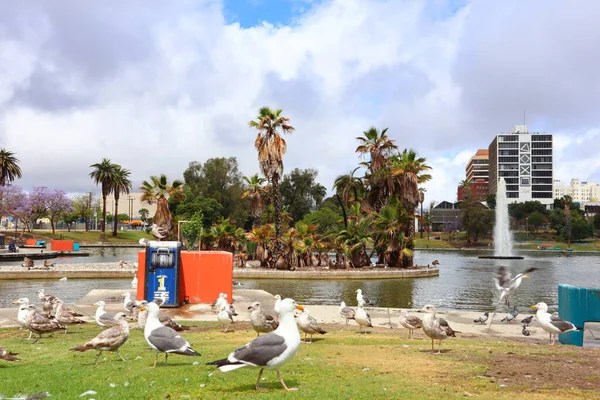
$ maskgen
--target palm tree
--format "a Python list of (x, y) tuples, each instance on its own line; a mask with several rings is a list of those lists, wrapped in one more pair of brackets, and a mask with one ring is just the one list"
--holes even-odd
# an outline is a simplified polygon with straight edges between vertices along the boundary
[(286, 143), (280, 134), (280, 131), (285, 134), (291, 134), (295, 128), (289, 124), (290, 119), (281, 115), (283, 110), (279, 109), (273, 110), (268, 107), (262, 107), (259, 111), (257, 119), (249, 122), (249, 127), (259, 130), (255, 142), (255, 146), (258, 152), (258, 159), (261, 171), (271, 185), (274, 204), (275, 224), (275, 247), (280, 252), (284, 252), (283, 245), (279, 240), (282, 233), (282, 228), (281, 211), (282, 207), (281, 196), (279, 192), (279, 181), (283, 174), (283, 156), (286, 151)]
[(355, 172), (361, 167), (358, 167), (348, 174), (338, 176), (334, 183), (334, 189), (339, 203), (342, 208), (342, 211), (344, 219), (344, 227), (348, 227), (346, 208), (353, 202), (360, 202), (359, 193), (363, 193), (364, 186), (361, 178), (354, 176)]
[(250, 198), (250, 208), (252, 219), (252, 226), (253, 228), (258, 220), (260, 225), (260, 218), (262, 213), (263, 205), (263, 197), (266, 192), (268, 192), (269, 187), (262, 186), (266, 180), (258, 176), (258, 174), (248, 177), (244, 176), (243, 178), (248, 185), (248, 189), (241, 194), (241, 198)]
[(465, 199), (470, 197), (471, 196), (472, 182), (468, 179), (464, 179), (459, 182), (459, 188), (460, 186), (463, 190), (463, 196)]
[(106, 213), (106, 198), (112, 191), (111, 183), (114, 179), (115, 169), (116, 165), (109, 160), (111, 159), (103, 158), (100, 163), (93, 164), (89, 167), (94, 169), (89, 175), (94, 181), (96, 185), (101, 184), (102, 200), (102, 213), (101, 236), (101, 241), (105, 241)]
[(21, 178), (22, 174), (21, 169), (19, 165), (19, 160), (14, 153), (3, 148), (0, 151), (0, 186), (4, 186), (8, 183), (12, 182), (17, 178)]
[(371, 127), (360, 136), (356, 138), (360, 143), (356, 150), (363, 158), (368, 156), (368, 160), (361, 164), (368, 168), (365, 176), (365, 180), (369, 187), (368, 194), (368, 202), (372, 209), (376, 211), (380, 209), (385, 203), (389, 194), (389, 185), (388, 160), (398, 148), (395, 144), (387, 135), (388, 127), (379, 132), (377, 128)]
[[(398, 192), (402, 204), (407, 213), (411, 217), (407, 224), (405, 232), (408, 242), (407, 246), (409, 250), (413, 249), (414, 245), (413, 241), (414, 237), (414, 217), (415, 211), (420, 199), (419, 185), (428, 181), (431, 179), (431, 175), (423, 173), (431, 169), (426, 163), (425, 158), (419, 157), (415, 151), (411, 149), (407, 149), (392, 158), (391, 174), (396, 180)], [(404, 266), (412, 265), (412, 256), (404, 260)]]
[(419, 192), (420, 198), (419, 197), (420, 209), (421, 225), (420, 234), (420, 238), (423, 238), (424, 224), (425, 221), (423, 213), (423, 203), (425, 199), (425, 195), (426, 189), (422, 187), (419, 188)]
[(113, 223), (113, 231), (112, 236), (115, 237), (117, 236), (118, 221), (118, 204), (121, 193), (125, 194), (129, 194), (132, 187), (132, 183), (129, 178), (130, 172), (128, 169), (124, 169), (119, 165), (115, 165), (113, 179), (110, 184), (111, 186), (111, 190), (114, 194), (115, 206), (115, 220)]
[(168, 198), (171, 198), (175, 201), (182, 201), (185, 197), (183, 190), (183, 182), (179, 180), (174, 180), (170, 185), (165, 174), (161, 174), (159, 177), (155, 176), (151, 176), (149, 181), (143, 181), (140, 189), (142, 192), (141, 200), (151, 204), (157, 203), (157, 210), (153, 218), (153, 223), (170, 233), (172, 230), (172, 217), (168, 205)]

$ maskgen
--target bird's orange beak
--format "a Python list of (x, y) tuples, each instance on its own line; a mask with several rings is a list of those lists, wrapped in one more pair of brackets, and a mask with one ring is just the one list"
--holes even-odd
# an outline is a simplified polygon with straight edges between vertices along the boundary
[(537, 307), (538, 306), (535, 305), (531, 306), (531, 309), (537, 309)]
[(146, 307), (142, 307), (141, 306), (140, 311), (145, 311), (146, 309)]
[(93, 303), (92, 306), (98, 306), (98, 304), (97, 303)]
[(304, 307), (300, 305), (298, 305), (297, 304), (296, 309), (303, 311), (304, 311)]
[(523, 278), (531, 279), (530, 278), (530, 276), (526, 275), (524, 275)]
[(19, 302), (17, 301), (13, 301), (12, 304), (19, 304)]

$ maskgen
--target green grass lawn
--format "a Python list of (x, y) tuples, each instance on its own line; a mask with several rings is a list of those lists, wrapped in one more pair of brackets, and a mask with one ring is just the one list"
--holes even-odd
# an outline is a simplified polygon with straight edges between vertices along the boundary
[[(57, 231), (53, 238), (56, 239), (73, 240), (80, 243), (96, 243), (100, 242), (100, 231), (92, 231), (88, 232), (84, 231)], [(142, 231), (117, 231), (117, 237), (113, 237), (111, 232), (106, 231), (106, 243), (137, 243), (142, 238), (154, 240), (153, 236)], [(52, 232), (39, 230), (31, 233), (26, 233), (24, 238), (30, 238), (50, 240), (53, 239)], [(7, 236), (11, 236), (11, 233), (7, 232)]]
[[(224, 374), (205, 363), (228, 355), (230, 351), (254, 338), (254, 332), (243, 328), (248, 326), (240, 323), (234, 333), (223, 333), (212, 324), (205, 324), (183, 334), (202, 357), (171, 356), (168, 366), (161, 355), (157, 368), (152, 368), (154, 354), (146, 344), (141, 331), (134, 330), (121, 352), (127, 359), (124, 363), (115, 354), (104, 352), (97, 365), (93, 364), (95, 352), (78, 353), (67, 351), (71, 347), (80, 345), (101, 331), (100, 327), (89, 324), (83, 327), (72, 327), (67, 335), (57, 333), (34, 344), (24, 339), (27, 333), (14, 328), (0, 330), (0, 344), (9, 350), (20, 353), (21, 362), (0, 362), (0, 395), (9, 396), (47, 392), (56, 399), (72, 399), (91, 389), (98, 394), (86, 398), (109, 399), (376, 399), (404, 398), (413, 399), (435, 398), (458, 399), (473, 396), (483, 399), (561, 399), (598, 395), (573, 384), (557, 388), (543, 384), (531, 387), (494, 377), (495, 362), (516, 354), (527, 354), (526, 362), (535, 362), (548, 375), (546, 359), (561, 356), (569, 356), (574, 367), (586, 367), (585, 374), (595, 386), (600, 382), (598, 368), (587, 370), (587, 364), (577, 358), (595, 349), (579, 349), (568, 346), (533, 345), (526, 343), (473, 339), (452, 339), (443, 343), (443, 355), (430, 355), (430, 341), (406, 338), (406, 331), (380, 328), (367, 335), (357, 333), (355, 327), (327, 326), (329, 333), (310, 344), (303, 344), (293, 360), (282, 369), (282, 375), (288, 386), (300, 387), (300, 391), (287, 393), (281, 388), (274, 371), (265, 371), (262, 386), (269, 388), (268, 392), (257, 393), (253, 387), (259, 370), (247, 368)], [(535, 369), (528, 365), (525, 373), (536, 375)], [(598, 359), (599, 351), (587, 356)]]

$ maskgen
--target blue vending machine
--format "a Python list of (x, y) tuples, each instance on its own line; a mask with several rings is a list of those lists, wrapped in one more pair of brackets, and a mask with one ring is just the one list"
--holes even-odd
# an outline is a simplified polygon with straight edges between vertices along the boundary
[(177, 241), (149, 241), (147, 244), (145, 262), (146, 261), (144, 298), (148, 301), (152, 301), (156, 298), (162, 298), (164, 301), (162, 307), (178, 307), (181, 305), (180, 298), (180, 289), (179, 284), (180, 280), (181, 250), (181, 243)]

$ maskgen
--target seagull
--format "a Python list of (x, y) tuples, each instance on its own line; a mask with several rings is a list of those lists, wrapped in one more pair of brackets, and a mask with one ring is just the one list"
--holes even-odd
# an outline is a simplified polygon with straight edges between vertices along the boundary
[(102, 300), (92, 304), (94, 306), (98, 307), (95, 314), (95, 319), (98, 324), (103, 327), (109, 327), (115, 324), (114, 315), (111, 314), (105, 311), (104, 307), (106, 303)]
[(355, 314), (356, 314), (355, 310), (350, 307), (346, 306), (345, 302), (343, 300), (340, 304), (340, 308), (339, 313), (346, 321), (346, 325), (348, 325), (348, 320), (356, 319), (355, 318)]
[(120, 312), (115, 315), (115, 324), (84, 344), (85, 345), (72, 348), (69, 350), (83, 352), (94, 349), (99, 351), (94, 362), (97, 364), (100, 356), (103, 351), (107, 351), (116, 352), (123, 362), (127, 360), (119, 353), (119, 348), (129, 339), (129, 324), (125, 319), (127, 314)]
[(4, 347), (0, 346), (0, 359), (7, 361), (20, 361), (20, 359), (14, 356), (18, 355), (18, 353), (14, 353), (7, 351)]
[(123, 306), (126, 311), (131, 315), (132, 315), (135, 304), (131, 299), (131, 293), (129, 292), (124, 292), (122, 295), (123, 299), (124, 298), (123, 302)]
[(144, 335), (149, 345), (156, 350), (155, 358), (153, 367), (156, 367), (159, 352), (165, 353), (165, 365), (167, 362), (169, 353), (191, 356), (201, 356), (190, 345), (190, 343), (181, 336), (173, 329), (163, 325), (159, 319), (159, 307), (156, 303), (150, 302), (146, 307), (142, 307), (141, 311), (148, 310), (147, 320), (144, 331)]
[(308, 308), (304, 308), (303, 312), (299, 315), (296, 321), (299, 328), (305, 333), (304, 341), (306, 344), (306, 337), (309, 333), (311, 337), (308, 343), (312, 343), (312, 338), (313, 334), (317, 333), (322, 334), (326, 334), (327, 332), (321, 328), (320, 324), (314, 317), (310, 316), (310, 312), (309, 312)]
[(584, 329), (577, 327), (570, 322), (563, 320), (556, 316), (551, 315), (547, 312), (548, 308), (547, 303), (541, 302), (531, 307), (533, 309), (537, 309), (536, 316), (538, 323), (544, 330), (550, 334), (551, 344), (555, 344), (556, 335), (573, 331), (580, 331)]
[(432, 305), (427, 305), (421, 310), (426, 313), (423, 319), (423, 330), (426, 335), (432, 339), (432, 353), (434, 353), (434, 340), (438, 340), (439, 342), (438, 352), (435, 354), (441, 354), (441, 341), (449, 337), (456, 337), (455, 334), (460, 332), (452, 330), (446, 320), (440, 317), (436, 317), (436, 308)]
[(527, 325), (525, 324), (523, 324), (521, 333), (525, 336), (530, 336), (531, 334), (531, 332), (527, 329)]
[(409, 316), (406, 310), (400, 310), (399, 322), (401, 326), (409, 330), (409, 338), (414, 337), (414, 330), (422, 328), (422, 320), (415, 316)]
[(64, 309), (63, 301), (59, 299), (58, 302), (55, 317), (57, 321), (65, 326), (65, 335), (67, 332), (67, 324), (85, 324), (86, 322), (73, 316), (71, 313)]
[(489, 317), (489, 312), (485, 312), (482, 316), (477, 319), (474, 320), (474, 324), (475, 323), (485, 324)]
[(514, 319), (515, 319), (518, 314), (518, 311), (517, 306), (514, 306), (513, 310), (502, 319), (501, 322), (505, 322), (509, 323)]
[(250, 321), (252, 328), (256, 331), (258, 337), (262, 333), (268, 333), (274, 331), (279, 325), (278, 321), (271, 315), (262, 310), (260, 302), (255, 302), (250, 306), (249, 305), (248, 310), (252, 310), (250, 316)]
[(224, 332), (227, 332), (228, 330), (229, 325), (233, 323), (233, 314), (229, 308), (227, 304), (223, 304), (217, 318), (222, 327), (224, 327)]
[(168, 236), (169, 232), (168, 230), (163, 227), (159, 226), (156, 224), (152, 224), (150, 233), (158, 239), (159, 241)]
[(138, 283), (138, 279), (136, 274), (135, 273), (131, 282), (131, 287), (135, 289), (137, 288)]
[(212, 310), (216, 312), (217, 313), (219, 312), (222, 306), (222, 304), (227, 302), (226, 299), (225, 294), (221, 292), (220, 291), (219, 295), (212, 304), (211, 306)]
[(281, 301), (279, 315), (280, 325), (275, 331), (256, 338), (250, 342), (234, 351), (226, 358), (207, 363), (209, 365), (215, 365), (223, 372), (228, 372), (240, 368), (248, 366), (256, 367), (260, 369), (255, 385), (256, 390), (267, 390), (259, 385), (260, 380), (264, 369), (273, 369), (277, 371), (277, 376), (284, 389), (289, 390), (297, 390), (297, 388), (288, 388), (281, 377), (280, 368), (288, 362), (295, 354), (299, 348), (300, 344), (300, 335), (294, 319), (293, 313), (296, 308), (303, 311), (303, 307), (299, 305), (292, 299), (287, 298)]
[(432, 264), (432, 265), (436, 266), (440, 264), (438, 260), (437, 259), (433, 261)]
[[(148, 303), (146, 300), (138, 301), (134, 310), (137, 310), (137, 325), (139, 329), (144, 330), (146, 324), (148, 312), (147, 309), (142, 311), (142, 308), (147, 307)], [(183, 326), (171, 319), (169, 316), (159, 315), (159, 320), (163, 325), (168, 327), (174, 330), (179, 332), (184, 330), (188, 330), (191, 328), (188, 326)], [(152, 301), (160, 306), (161, 300), (157, 301)]]
[(121, 260), (117, 263), (119, 263), (120, 268), (125, 268), (129, 266), (128, 264), (129, 263), (123, 260)]
[[(372, 327), (370, 315), (364, 310), (363, 305), (359, 303), (355, 316), (355, 320), (359, 325), (360, 332), (362, 333), (362, 328), (363, 326), (368, 327)], [(365, 332), (367, 332), (366, 329)]]
[(37, 311), (34, 305), (29, 305), (29, 312), (27, 316), (27, 328), (34, 333), (38, 333), (38, 337), (33, 343), (33, 344), (37, 343), (41, 338), (43, 333), (51, 333), (59, 330), (63, 330), (67, 328), (60, 324), (57, 320), (49, 318), (38, 312)]
[(531, 315), (521, 320), (521, 322), (524, 326), (528, 326), (532, 321), (534, 316), (532, 315)]
[(43, 304), (43, 310), (48, 316), (52, 316), (52, 311), (55, 310), (57, 299), (58, 298), (52, 295), (46, 294), (45, 295), (43, 287), (37, 291), (38, 297)]
[(280, 312), (280, 305), (282, 300), (280, 295), (278, 294), (277, 294), (273, 296), (273, 300), (275, 300), (274, 309), (274, 310), (278, 315)]
[[(13, 302), (13, 304), (19, 304), (19, 307), (17, 315), (17, 319), (20, 324), (24, 328), (28, 329), (27, 324), (27, 320), (29, 313), (29, 298), (21, 298)], [(30, 330), (30, 334), (27, 340), (31, 339), (33, 332)]]
[(356, 290), (357, 295), (356, 297), (358, 305), (363, 305), (361, 306), (370, 305), (374, 305), (374, 303), (369, 299), (363, 296), (361, 288)]
[(538, 268), (530, 268), (523, 272), (518, 274), (513, 278), (511, 280), (511, 272), (505, 266), (500, 266), (497, 271), (493, 278), (497, 289), (500, 293), (500, 300), (504, 299), (506, 305), (510, 307), (509, 295), (512, 293), (521, 285), (522, 279), (526, 278), (530, 280), (530, 276), (527, 274), (536, 270)]
[(44, 260), (43, 266), (45, 267), (43, 268), (49, 269), (55, 266), (55, 264), (47, 260)]

